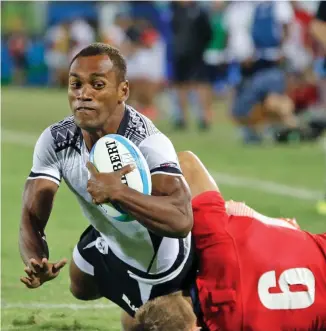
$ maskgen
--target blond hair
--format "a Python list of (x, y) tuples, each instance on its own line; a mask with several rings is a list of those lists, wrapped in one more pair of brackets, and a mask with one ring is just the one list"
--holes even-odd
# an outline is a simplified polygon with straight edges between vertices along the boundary
[(193, 311), (191, 304), (183, 297), (181, 292), (178, 292), (157, 298), (148, 302), (138, 310), (135, 316), (135, 322), (133, 331), (189, 331), (196, 323), (196, 317)]

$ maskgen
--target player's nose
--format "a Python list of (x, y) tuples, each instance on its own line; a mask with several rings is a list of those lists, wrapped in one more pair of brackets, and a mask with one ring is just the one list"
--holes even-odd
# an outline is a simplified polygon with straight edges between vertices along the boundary
[(79, 94), (77, 95), (77, 99), (83, 101), (92, 101), (93, 99), (92, 92), (90, 88), (86, 86), (84, 86), (79, 90)]

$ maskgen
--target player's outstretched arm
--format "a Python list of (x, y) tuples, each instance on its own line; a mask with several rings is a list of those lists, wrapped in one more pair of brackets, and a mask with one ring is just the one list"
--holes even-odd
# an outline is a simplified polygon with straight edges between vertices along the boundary
[(22, 211), (19, 238), (19, 245), (21, 256), (25, 264), (29, 266), (29, 261), (32, 257), (41, 263), (42, 258), (48, 258), (49, 254), (47, 245), (45, 239), (45, 235), (44, 230), (50, 215), (55, 194), (58, 188), (58, 184), (45, 179), (37, 179), (35, 180), (27, 180), (23, 194)]
[(26, 266), (25, 271), (28, 277), (21, 277), (21, 281), (29, 288), (36, 288), (43, 284), (43, 283), (56, 277), (62, 267), (66, 264), (66, 260), (64, 259), (56, 263), (48, 263), (49, 253), (44, 231), (51, 212), (55, 194), (58, 188), (57, 184), (49, 180), (40, 178), (35, 180), (27, 180), (24, 191), (22, 213), (19, 234), (19, 248), (22, 259)]
[(193, 220), (191, 202), (191, 197), (189, 188), (183, 176), (174, 176), (162, 174), (158, 174), (152, 175), (152, 195), (145, 195), (138, 192), (121, 183), (121, 177), (132, 170), (129, 165), (113, 173), (98, 173), (95, 167), (89, 161), (87, 166), (91, 174), (91, 177), (88, 183), (88, 191), (92, 196), (94, 202), (98, 204), (109, 201), (112, 201), (120, 204), (122, 208), (132, 215), (144, 226), (156, 234), (168, 237), (184, 237), (188, 235), (193, 225)]

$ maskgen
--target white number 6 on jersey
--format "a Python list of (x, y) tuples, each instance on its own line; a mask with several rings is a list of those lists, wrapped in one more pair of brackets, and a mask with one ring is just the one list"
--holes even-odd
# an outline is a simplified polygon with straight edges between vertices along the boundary
[[(267, 308), (272, 310), (293, 309), (303, 309), (313, 305), (315, 298), (315, 278), (312, 272), (306, 268), (294, 268), (285, 270), (280, 276), (278, 282), (279, 287), (282, 293), (269, 293), (269, 289), (276, 286), (276, 276), (275, 271), (270, 271), (263, 274), (258, 281), (258, 293), (261, 303)], [(289, 286), (299, 284), (307, 286), (307, 291), (291, 292)]]

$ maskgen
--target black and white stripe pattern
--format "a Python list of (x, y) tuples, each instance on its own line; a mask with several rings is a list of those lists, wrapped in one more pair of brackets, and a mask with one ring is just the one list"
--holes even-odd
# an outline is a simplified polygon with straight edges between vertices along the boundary
[(81, 129), (75, 124), (73, 116), (70, 116), (57, 123), (51, 126), (50, 129), (53, 139), (55, 147), (55, 152), (59, 152), (70, 147), (76, 150), (81, 155), (81, 150), (82, 136)]
[(54, 182), (58, 185), (60, 185), (61, 181), (62, 180), (58, 178), (49, 174), (45, 173), (36, 173), (31, 171), (28, 177), (28, 179), (32, 179), (30, 180), (41, 178), (48, 179)]
[(118, 134), (123, 135), (137, 145), (137, 146), (147, 137), (160, 132), (151, 121), (131, 107), (127, 105), (125, 109), (125, 114), (123, 118), (120, 126), (118, 130)]

